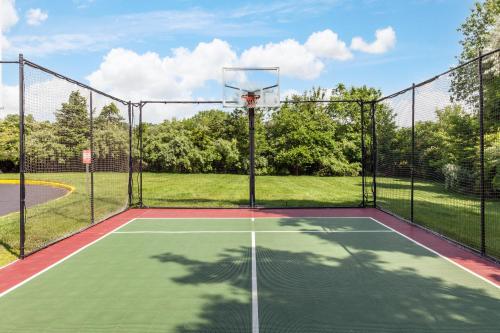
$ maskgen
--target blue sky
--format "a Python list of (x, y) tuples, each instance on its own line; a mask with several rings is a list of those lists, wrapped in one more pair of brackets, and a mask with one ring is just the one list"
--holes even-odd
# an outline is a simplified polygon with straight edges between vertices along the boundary
[[(3, 48), (3, 59), (14, 59), (18, 52), (23, 52), (26, 58), (125, 98), (163, 98), (220, 98), (219, 84), (213, 73), (219, 73), (221, 63), (261, 65), (275, 65), (284, 68), (282, 79), (282, 92), (293, 90), (302, 91), (313, 86), (332, 87), (340, 82), (350, 85), (369, 85), (380, 89), (386, 94), (396, 91), (444, 70), (455, 63), (460, 50), (457, 28), (469, 13), (473, 0), (366, 0), (238, 1), (189, 1), (45, 0), (0, 0), (3, 5), (12, 4), (18, 17), (3, 28), (9, 46)], [(15, 84), (5, 69), (4, 84)], [(383, 31), (378, 41), (375, 35), (377, 30)]]

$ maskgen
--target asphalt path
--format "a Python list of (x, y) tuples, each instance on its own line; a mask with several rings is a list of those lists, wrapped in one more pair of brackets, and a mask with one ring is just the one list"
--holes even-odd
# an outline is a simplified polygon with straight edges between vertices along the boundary
[[(26, 205), (28, 208), (57, 198), (64, 195), (69, 191), (66, 189), (57, 187), (34, 185), (26, 185)], [(20, 201), (19, 184), (0, 184), (0, 216), (13, 212), (19, 211)]]

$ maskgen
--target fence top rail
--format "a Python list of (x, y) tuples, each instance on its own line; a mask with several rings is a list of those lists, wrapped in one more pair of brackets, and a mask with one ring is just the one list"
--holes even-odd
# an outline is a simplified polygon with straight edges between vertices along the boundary
[(390, 95), (385, 96), (375, 101), (377, 103), (378, 103), (390, 98), (393, 98), (400, 95), (412, 90), (412, 89), (420, 87), (436, 80), (443, 76), (468, 65), (478, 60), (496, 53), (500, 52), (500, 48), (496, 49), (480, 55), (463, 63), (449, 69), (441, 73), (419, 83), (413, 85), (394, 93)]
[[(143, 106), (147, 104), (223, 104), (223, 101), (219, 100), (206, 100), (202, 101), (192, 100), (148, 100), (146, 101), (141, 101), (138, 103), (134, 103), (133, 105)], [(333, 99), (331, 100), (281, 100), (279, 104), (296, 104), (319, 103), (368, 103), (374, 101), (358, 100), (349, 100), (351, 99), (337, 100)]]
[(20, 61), (12, 60), (13, 61), (5, 60), (0, 60), (0, 64), (18, 64), (19, 62)]
[(83, 83), (65, 76), (47, 68), (32, 62), (28, 60), (24, 59), (24, 64), (52, 75), (56, 77), (71, 83), (99, 94), (109, 98), (124, 105), (128, 105), (128, 102), (119, 98), (106, 93)]

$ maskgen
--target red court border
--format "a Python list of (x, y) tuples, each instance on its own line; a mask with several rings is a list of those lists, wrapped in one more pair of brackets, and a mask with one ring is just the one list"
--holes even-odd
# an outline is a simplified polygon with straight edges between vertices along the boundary
[(500, 264), (494, 263), (422, 229), (400, 220), (388, 214), (373, 208), (347, 208), (345, 209), (130, 209), (105, 221), (63, 240), (32, 255), (23, 260), (19, 260), (0, 269), (0, 294), (12, 288), (37, 274), (77, 251), (83, 247), (95, 241), (135, 218), (221, 218), (282, 217), (370, 217), (421, 244), (433, 250), (457, 264), (490, 281), (500, 287)]

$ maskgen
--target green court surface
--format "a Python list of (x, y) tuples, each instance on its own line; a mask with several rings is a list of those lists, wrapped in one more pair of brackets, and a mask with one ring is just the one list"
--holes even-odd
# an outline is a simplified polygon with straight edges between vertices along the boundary
[(0, 298), (0, 332), (282, 332), (498, 332), (500, 325), (500, 289), (369, 218), (243, 218), (239, 219), (136, 219)]

